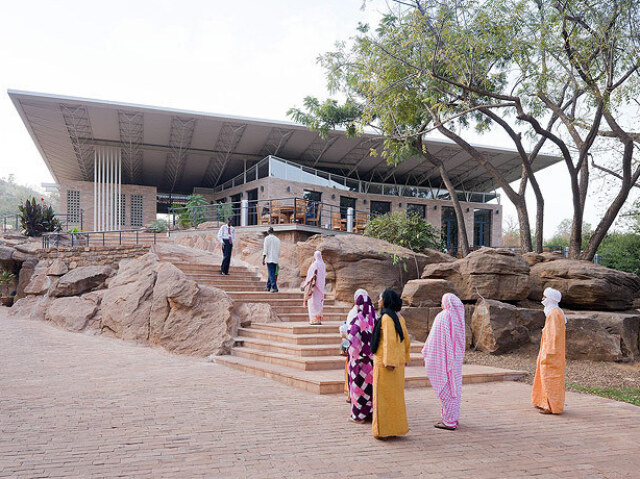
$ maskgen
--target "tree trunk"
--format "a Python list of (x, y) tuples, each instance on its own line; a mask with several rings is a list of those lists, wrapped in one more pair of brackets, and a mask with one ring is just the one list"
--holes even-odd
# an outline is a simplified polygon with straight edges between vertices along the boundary
[(457, 196), (455, 188), (449, 177), (443, 162), (427, 151), (422, 149), (422, 142), (419, 140), (419, 150), (425, 159), (434, 166), (438, 168), (440, 175), (451, 198), (456, 216), (461, 244), (462, 255), (467, 256), (470, 251), (466, 226), (464, 219), (463, 211)]

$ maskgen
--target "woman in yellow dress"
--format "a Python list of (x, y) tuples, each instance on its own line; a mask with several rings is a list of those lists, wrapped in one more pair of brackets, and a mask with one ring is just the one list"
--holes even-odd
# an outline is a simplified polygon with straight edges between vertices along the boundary
[(405, 368), (410, 359), (410, 341), (404, 319), (398, 313), (402, 306), (402, 300), (396, 292), (387, 288), (381, 295), (379, 302), (380, 318), (376, 321), (372, 339), (371, 350), (374, 354), (373, 403), (373, 437), (378, 438), (406, 435), (409, 431), (404, 394)]

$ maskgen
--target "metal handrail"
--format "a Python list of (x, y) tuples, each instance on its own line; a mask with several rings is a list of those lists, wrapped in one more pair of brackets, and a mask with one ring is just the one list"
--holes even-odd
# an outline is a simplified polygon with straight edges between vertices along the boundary
[[(59, 248), (60, 238), (70, 236), (71, 240), (71, 247), (80, 246), (88, 247), (92, 245), (96, 245), (96, 240), (98, 246), (106, 246), (108, 238), (111, 245), (112, 237), (107, 238), (108, 234), (112, 236), (117, 234), (118, 238), (118, 247), (127, 244), (132, 244), (126, 242), (127, 237), (123, 237), (123, 233), (135, 233), (135, 241), (133, 245), (140, 244), (140, 233), (153, 235), (153, 244), (157, 244), (157, 238), (158, 232), (154, 230), (140, 229), (125, 229), (121, 230), (96, 231), (86, 232), (62, 232), (44, 233), (42, 236), (42, 247), (46, 249), (53, 247)], [(81, 238), (86, 239), (83, 244)]]

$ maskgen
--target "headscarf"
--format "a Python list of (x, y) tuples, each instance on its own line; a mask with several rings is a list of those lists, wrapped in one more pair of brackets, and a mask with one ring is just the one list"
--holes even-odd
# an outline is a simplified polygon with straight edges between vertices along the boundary
[(369, 323), (372, 328), (375, 323), (375, 310), (371, 300), (368, 294), (365, 290), (357, 290), (362, 293), (356, 292), (356, 306), (358, 315), (361, 314), (365, 321)]
[(390, 289), (385, 289), (382, 294), (383, 308), (380, 312), (380, 318), (375, 323), (372, 337), (371, 348), (372, 353), (376, 353), (379, 345), (382, 318), (386, 313), (393, 320), (396, 333), (399, 336), (401, 343), (404, 339), (404, 335), (397, 313), (402, 307), (402, 300), (396, 292)]
[(317, 271), (316, 280), (316, 287), (324, 294), (325, 290), (326, 274), (326, 267), (324, 262), (320, 251), (315, 251), (314, 256), (314, 262), (309, 266), (307, 274), (305, 281), (305, 285), (309, 283), (313, 277), (315, 272)]
[(451, 293), (447, 293), (443, 295), (442, 300), (443, 311), (449, 315), (451, 338), (454, 354), (455, 356), (456, 348), (456, 342), (455, 325), (465, 324), (465, 309), (463, 304), (457, 296)]
[[(545, 317), (549, 315), (553, 309), (558, 308), (562, 297), (561, 293), (557, 290), (549, 287), (544, 290), (543, 295), (546, 298), (540, 302), (544, 305), (544, 309)], [(565, 315), (565, 325), (567, 320)]]
[(358, 289), (354, 294), (354, 305), (348, 313), (346, 323), (347, 327), (350, 327), (352, 321), (357, 317), (358, 313), (358, 305), (356, 304), (359, 296), (364, 295), (369, 297), (368, 292), (364, 289)]

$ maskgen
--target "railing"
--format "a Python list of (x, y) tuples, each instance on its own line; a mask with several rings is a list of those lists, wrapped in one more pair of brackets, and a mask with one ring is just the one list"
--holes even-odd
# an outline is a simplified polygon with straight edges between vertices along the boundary
[[(67, 231), (73, 227), (79, 226), (79, 231), (83, 230), (84, 222), (83, 211), (81, 208), (79, 214), (59, 213), (55, 213), (55, 217), (59, 219), (62, 231)], [(14, 214), (16, 215), (5, 216), (1, 218), (0, 224), (3, 232), (12, 231), (19, 231), (20, 227), (19, 214)]]
[(16, 213), (15, 215), (11, 215), (2, 217), (1, 222), (2, 232), (13, 231), (19, 231), (19, 217)]
[(63, 232), (47, 233), (43, 234), (42, 239), (42, 248), (58, 248), (62, 242), (64, 247), (114, 246), (148, 244), (157, 244), (158, 231), (139, 229), (128, 229), (126, 230), (80, 232), (67, 233)]
[(243, 200), (239, 202), (187, 207), (172, 208), (170, 212), (171, 216), (170, 229), (174, 230), (181, 226), (196, 226), (205, 222), (213, 222), (212, 227), (218, 227), (226, 222), (227, 218), (231, 217), (235, 226), (275, 225), (282, 224), (298, 224), (336, 231), (363, 233), (371, 217), (370, 212), (357, 210), (352, 208), (303, 198), (291, 197), (287, 198), (256, 200)]

